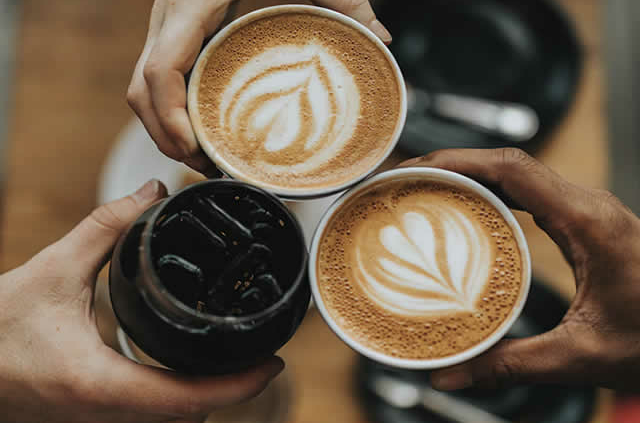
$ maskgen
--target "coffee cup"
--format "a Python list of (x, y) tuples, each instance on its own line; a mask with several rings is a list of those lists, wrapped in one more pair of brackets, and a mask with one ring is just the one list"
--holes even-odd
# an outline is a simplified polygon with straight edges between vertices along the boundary
[(270, 357), (291, 338), (299, 326), (308, 308), (310, 296), (306, 273), (308, 256), (302, 231), (297, 220), (278, 198), (256, 187), (235, 180), (221, 179), (196, 183), (155, 204), (142, 214), (120, 238), (114, 250), (109, 275), (109, 291), (114, 312), (122, 329), (137, 347), (162, 365), (183, 373), (198, 374), (222, 374), (243, 371)]
[(369, 176), (392, 152), (403, 128), (407, 110), (406, 89), (400, 69), (386, 46), (367, 28), (353, 19), (329, 9), (302, 5), (283, 5), (261, 9), (241, 17), (217, 33), (202, 51), (192, 71), (188, 89), (188, 110), (199, 145), (222, 172), (231, 177), (260, 187), (285, 199), (300, 200), (324, 197), (345, 190)]
[(451, 366), (478, 356), (502, 339), (518, 317), (527, 299), (531, 277), (531, 261), (526, 240), (519, 224), (507, 206), (489, 190), (471, 179), (453, 172), (432, 168), (402, 168), (381, 173), (347, 191), (327, 210), (314, 234), (310, 252), (309, 275), (313, 299), (322, 317), (337, 336), (358, 353), (383, 364), (406, 369), (433, 369)]

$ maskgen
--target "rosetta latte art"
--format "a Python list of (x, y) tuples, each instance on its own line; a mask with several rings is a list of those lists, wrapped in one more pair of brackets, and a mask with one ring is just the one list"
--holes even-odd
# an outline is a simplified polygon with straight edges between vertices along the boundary
[(472, 220), (453, 206), (445, 204), (434, 204), (405, 211), (397, 217), (397, 224), (381, 226), (373, 219), (370, 227), (364, 227), (359, 236), (365, 238), (356, 240), (356, 252), (355, 274), (358, 283), (368, 296), (380, 306), (395, 313), (403, 315), (422, 315), (447, 311), (476, 311), (476, 301), (488, 284), (492, 261), (489, 235), (483, 229), (479, 223)]
[(357, 126), (360, 113), (360, 94), (354, 78), (342, 62), (321, 45), (309, 44), (303, 46), (285, 45), (273, 47), (258, 55), (235, 73), (223, 95), (219, 107), (220, 126), (225, 136), (235, 144), (247, 146), (261, 163), (261, 167), (270, 172), (308, 172), (326, 163), (340, 151), (351, 139)]

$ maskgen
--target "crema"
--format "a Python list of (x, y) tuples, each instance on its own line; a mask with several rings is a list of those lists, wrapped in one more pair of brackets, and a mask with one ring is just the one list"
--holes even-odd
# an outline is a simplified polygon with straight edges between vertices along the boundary
[(281, 190), (299, 190), (302, 194), (315, 189), (330, 190), (366, 176), (390, 152), (402, 123), (402, 108), (404, 92), (394, 65), (381, 47), (355, 28), (334, 18), (293, 11), (259, 16), (240, 26), (209, 51), (199, 80), (197, 110), (202, 131), (199, 141), (215, 151), (215, 161), (232, 176), (268, 189)]
[(491, 204), (472, 192), (446, 183), (414, 180), (410, 178), (374, 185), (343, 204), (333, 216), (321, 237), (317, 265), (317, 284), (327, 309), (337, 324), (351, 337), (367, 347), (393, 357), (416, 359), (440, 358), (456, 354), (480, 343), (498, 328), (510, 314), (519, 297), (522, 280), (522, 264), (520, 251), (512, 230), (502, 216)]

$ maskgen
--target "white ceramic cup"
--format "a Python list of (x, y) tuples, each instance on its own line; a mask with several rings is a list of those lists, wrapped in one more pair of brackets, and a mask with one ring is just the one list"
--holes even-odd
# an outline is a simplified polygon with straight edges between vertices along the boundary
[[(396, 169), (379, 174), (356, 186), (337, 199), (324, 215), (317, 228), (312, 241), (309, 268), (309, 274), (313, 299), (322, 317), (337, 336), (357, 352), (373, 360), (390, 366), (407, 369), (436, 369), (455, 365), (477, 356), (496, 344), (508, 331), (515, 322), (523, 309), (529, 292), (531, 277), (531, 261), (528, 246), (523, 232), (519, 224), (507, 206), (488, 189), (471, 179), (459, 174), (441, 169), (417, 167)], [(471, 191), (491, 204), (500, 213), (512, 230), (519, 248), (522, 262), (521, 287), (518, 298), (506, 320), (490, 336), (470, 348), (453, 355), (441, 358), (423, 359), (406, 359), (389, 356), (365, 346), (353, 339), (343, 331), (330, 314), (319, 291), (317, 275), (317, 262), (319, 246), (322, 236), (329, 222), (345, 202), (365, 191), (370, 187), (383, 182), (408, 179), (407, 178), (451, 184)]]
[[(292, 200), (303, 200), (324, 197), (340, 192), (356, 184), (371, 175), (388, 157), (395, 147), (405, 124), (407, 109), (406, 87), (400, 68), (392, 54), (382, 41), (367, 28), (355, 20), (347, 16), (329, 9), (314, 6), (302, 5), (281, 5), (260, 9), (245, 15), (234, 21), (217, 33), (209, 42), (200, 54), (192, 71), (188, 88), (187, 105), (193, 128), (201, 148), (223, 173), (235, 179), (256, 185), (282, 198)], [(292, 189), (276, 187), (258, 180), (249, 179), (228, 163), (224, 156), (218, 153), (207, 138), (199, 111), (198, 100), (200, 80), (209, 58), (221, 43), (237, 30), (254, 21), (267, 17), (289, 13), (302, 13), (325, 17), (335, 20), (357, 30), (373, 42), (386, 57), (393, 69), (400, 94), (400, 110), (397, 124), (384, 153), (371, 169), (363, 174), (354, 175), (352, 179), (342, 184), (330, 187)]]

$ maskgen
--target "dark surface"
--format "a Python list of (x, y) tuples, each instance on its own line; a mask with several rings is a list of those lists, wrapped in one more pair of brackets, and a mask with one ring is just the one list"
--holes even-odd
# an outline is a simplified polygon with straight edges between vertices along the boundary
[[(581, 49), (572, 24), (558, 6), (546, 0), (478, 0), (471, 2), (460, 0), (428, 0), (422, 1), (403, 0), (382, 3), (379, 15), (395, 36), (391, 48), (408, 82), (431, 93), (452, 93), (528, 105), (536, 111), (540, 120), (540, 131), (534, 139), (517, 145), (528, 150), (534, 150), (564, 116), (573, 100), (580, 73), (582, 58)], [(409, 110), (406, 127), (399, 144), (405, 151), (415, 155), (425, 154), (435, 149), (457, 147), (496, 147), (510, 145), (507, 141), (443, 119)]]
[[(495, 414), (518, 422), (533, 423), (582, 423), (588, 421), (592, 414), (596, 396), (596, 389), (575, 387), (522, 385), (496, 390), (468, 389), (451, 394)], [(361, 357), (357, 370), (357, 388), (364, 408), (372, 421), (379, 423), (445, 423), (449, 421), (420, 407), (402, 409), (391, 406), (383, 401), (369, 388), (376, 375), (383, 374), (421, 385), (429, 385), (429, 372), (400, 370), (381, 365)], [(543, 284), (534, 280), (523, 313), (510, 332), (508, 337), (525, 337), (548, 331), (560, 323), (569, 305)]]
[[(309, 286), (306, 276), (307, 253), (301, 231), (297, 223), (281, 202), (265, 192), (234, 181), (219, 180), (199, 183), (171, 197), (143, 214), (116, 246), (110, 270), (110, 293), (114, 311), (122, 328), (145, 353), (168, 367), (187, 373), (229, 373), (243, 370), (269, 357), (289, 340), (298, 327), (308, 307), (310, 296)], [(240, 243), (227, 253), (211, 243), (210, 236), (198, 228), (180, 221), (180, 211), (190, 210), (198, 214), (207, 214), (201, 210), (196, 211), (199, 198), (216, 198), (230, 210), (231, 215), (241, 216), (243, 211), (252, 210), (236, 204), (236, 211), (226, 203), (248, 196), (262, 204), (282, 226), (277, 243), (273, 238), (264, 241), (275, 248), (266, 268), (277, 271), (283, 293), (276, 303), (262, 304), (249, 316), (222, 316), (208, 313), (206, 309), (195, 311), (196, 303), (203, 294), (220, 301), (224, 307), (230, 298), (232, 307), (256, 304), (247, 300), (237, 303), (233, 285), (216, 285), (219, 281), (220, 269), (225, 269), (255, 244)], [(157, 261), (171, 253), (187, 256), (172, 255), (167, 261), (188, 260), (190, 265), (174, 268), (169, 273), (155, 272)], [(168, 308), (153, 295), (152, 284), (159, 286), (161, 299), (176, 307)], [(177, 216), (175, 230), (166, 230), (171, 216)], [(194, 277), (195, 272), (190, 266), (197, 267), (202, 273), (202, 278)], [(218, 289), (211, 294), (209, 281)], [(255, 283), (264, 284), (269, 282), (262, 280)]]

